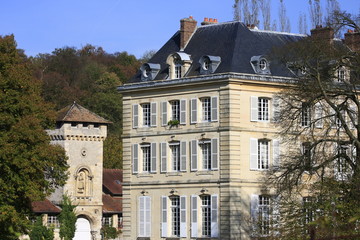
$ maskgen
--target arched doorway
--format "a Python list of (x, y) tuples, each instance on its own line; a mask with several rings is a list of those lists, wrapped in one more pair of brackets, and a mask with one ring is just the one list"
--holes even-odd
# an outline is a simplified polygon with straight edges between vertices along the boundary
[(75, 235), (73, 239), (74, 240), (91, 240), (91, 230), (90, 223), (86, 218), (82, 217), (78, 217), (76, 223), (76, 230)]

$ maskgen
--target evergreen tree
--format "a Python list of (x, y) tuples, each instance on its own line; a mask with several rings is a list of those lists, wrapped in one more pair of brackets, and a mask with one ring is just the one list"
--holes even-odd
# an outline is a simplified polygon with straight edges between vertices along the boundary
[(60, 228), (60, 235), (61, 239), (66, 240), (72, 240), (75, 234), (76, 228), (76, 222), (77, 218), (75, 214), (74, 210), (76, 206), (72, 205), (72, 203), (69, 197), (65, 195), (64, 194), (63, 199), (61, 205), (62, 210), (59, 216)]
[(47, 227), (43, 225), (42, 220), (42, 216), (38, 216), (29, 234), (30, 240), (53, 240), (54, 238), (54, 232), (52, 226), (51, 228), (47, 228)]

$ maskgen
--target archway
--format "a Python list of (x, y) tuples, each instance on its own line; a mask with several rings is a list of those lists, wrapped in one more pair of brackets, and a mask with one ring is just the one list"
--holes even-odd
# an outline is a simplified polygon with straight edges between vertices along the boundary
[(91, 228), (89, 220), (83, 217), (78, 217), (76, 223), (76, 231), (73, 240), (91, 240)]

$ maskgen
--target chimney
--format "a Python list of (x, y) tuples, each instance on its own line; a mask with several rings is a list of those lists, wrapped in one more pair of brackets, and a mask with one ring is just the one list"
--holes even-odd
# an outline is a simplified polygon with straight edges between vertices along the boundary
[(198, 22), (194, 20), (192, 16), (188, 17), (190, 18), (185, 18), (180, 20), (180, 48), (181, 50), (184, 49), (189, 40), (196, 29), (197, 23)]
[(360, 32), (354, 31), (349, 29), (347, 33), (345, 33), (345, 43), (352, 51), (356, 52), (360, 52)]
[(218, 20), (216, 19), (210, 18), (206, 18), (205, 16), (203, 23), (202, 21), (201, 25), (207, 25), (214, 24), (218, 23)]
[(334, 35), (334, 31), (332, 28), (328, 27), (322, 27), (322, 25), (319, 25), (315, 27), (317, 28), (311, 30), (311, 37), (315, 40), (323, 41), (327, 41), (330, 45), (331, 44), (333, 43)]

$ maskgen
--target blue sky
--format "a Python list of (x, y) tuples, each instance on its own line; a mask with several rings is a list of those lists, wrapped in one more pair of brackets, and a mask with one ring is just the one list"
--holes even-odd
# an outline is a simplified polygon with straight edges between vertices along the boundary
[[(232, 7), (234, 0), (148, 0), (61, 0), (57, 1), (49, 0), (0, 0), (0, 35), (14, 34), (19, 48), (24, 49), (26, 54), (34, 56), (39, 53), (51, 53), (54, 49), (69, 46), (80, 48), (88, 43), (97, 46), (102, 46), (108, 53), (126, 51), (140, 58), (146, 50), (158, 50), (179, 28), (179, 19), (191, 16), (200, 23), (205, 17), (217, 18), (219, 22), (231, 21), (233, 13)], [(284, 0), (287, 7), (287, 14), (290, 18), (293, 32), (298, 32), (298, 17), (300, 12), (308, 12), (308, 0)], [(358, 13), (360, 9), (360, 0), (338, 0), (342, 9), (352, 13)], [(272, 18), (277, 18), (279, 0), (272, 0)]]

